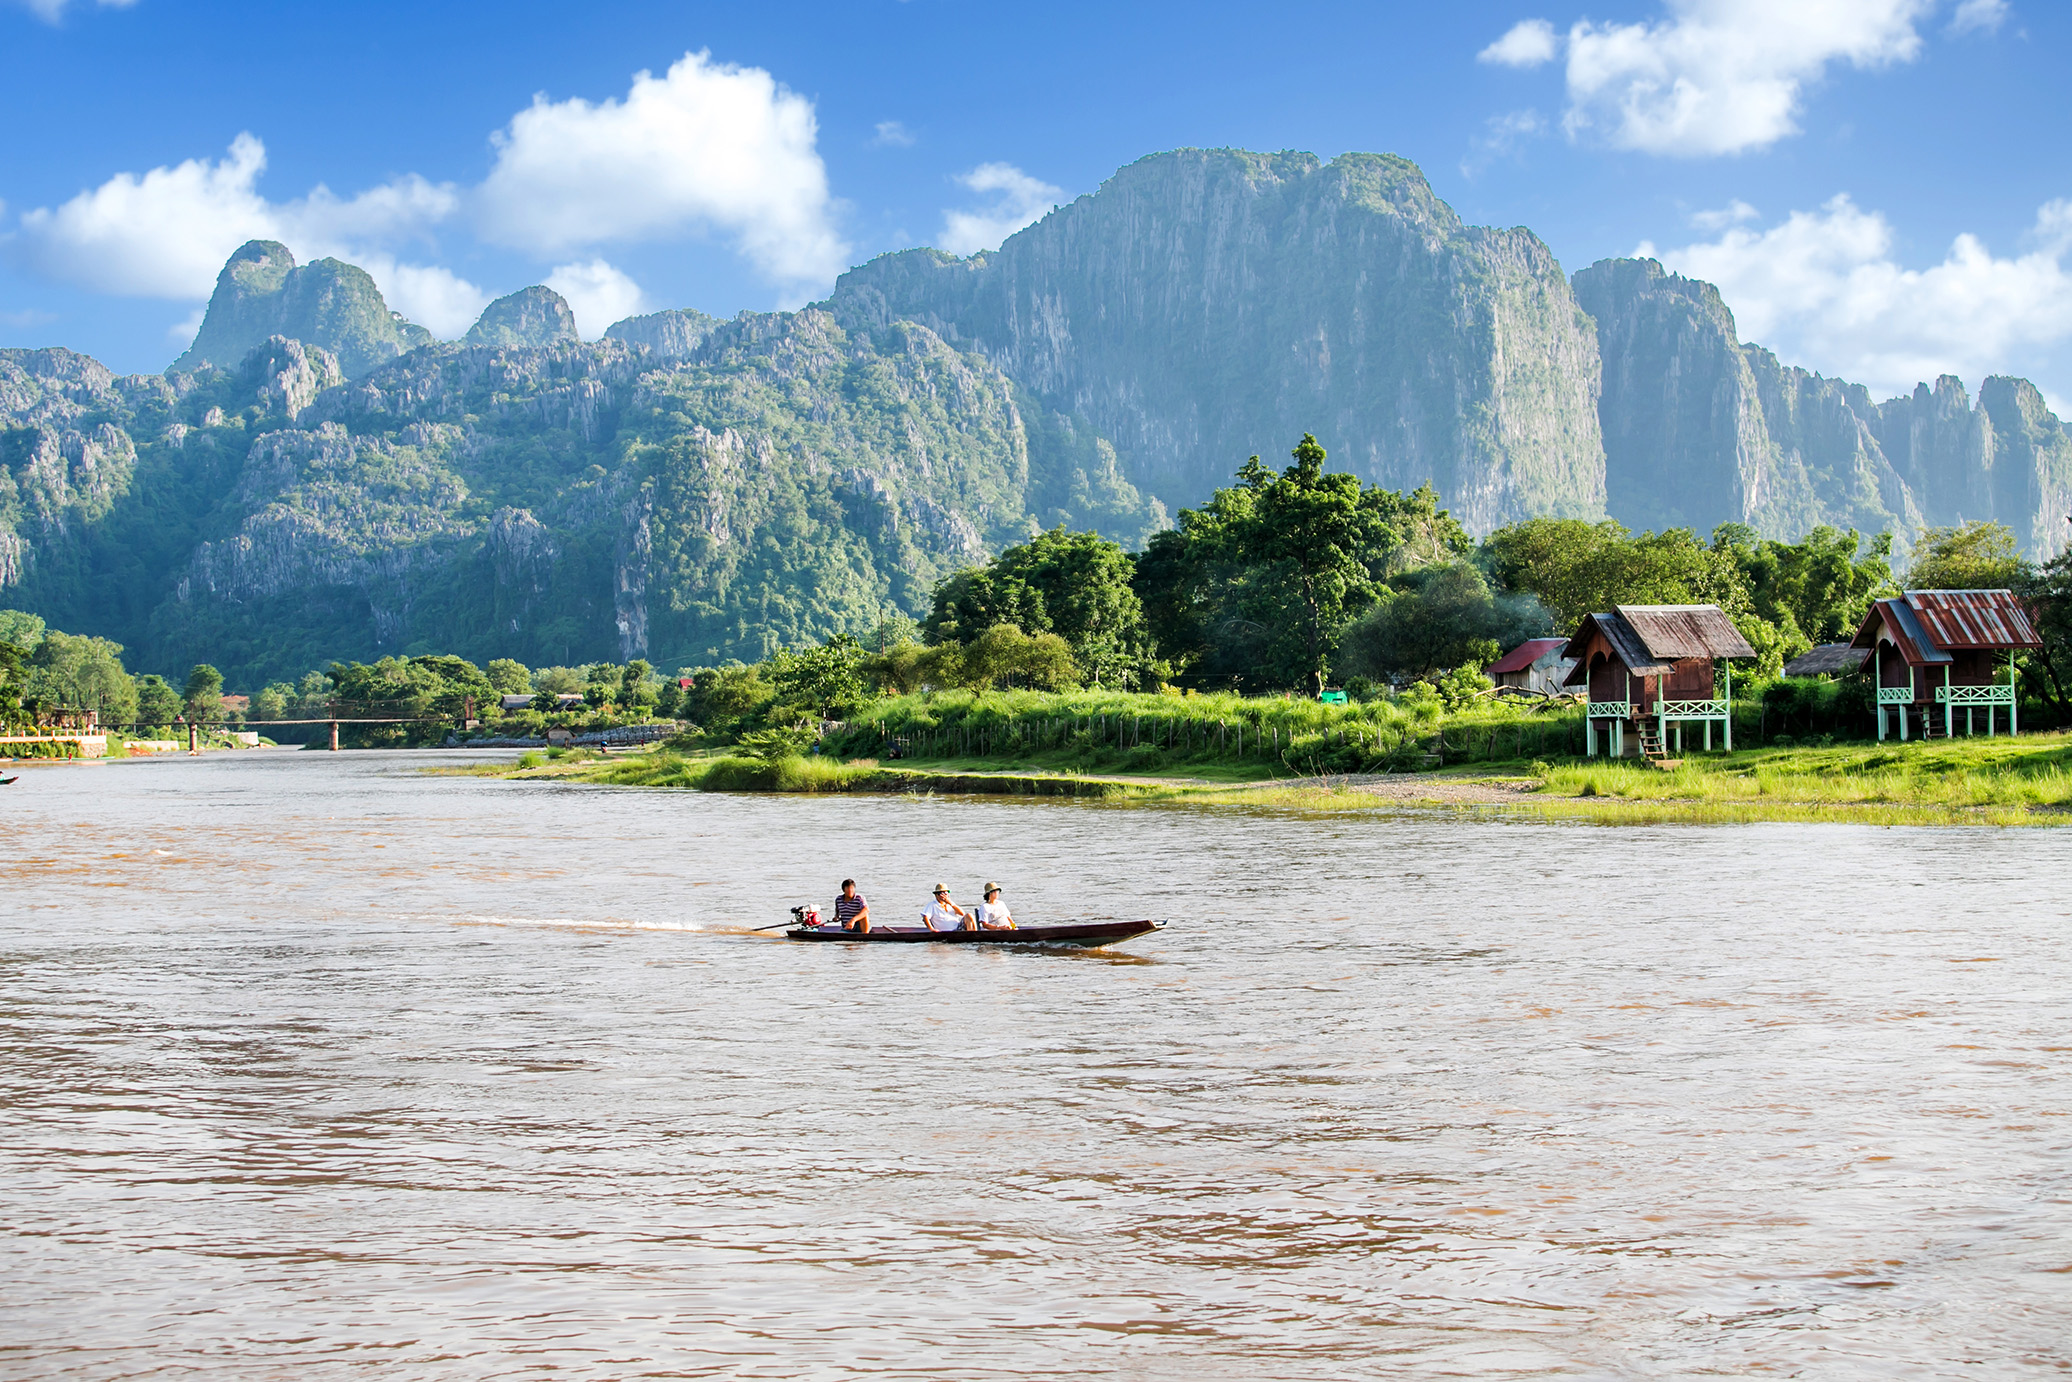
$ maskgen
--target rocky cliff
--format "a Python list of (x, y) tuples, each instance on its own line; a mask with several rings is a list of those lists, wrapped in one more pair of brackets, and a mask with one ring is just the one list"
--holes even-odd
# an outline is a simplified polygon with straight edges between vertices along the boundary
[(277, 242), (254, 240), (237, 249), (222, 270), (196, 339), (167, 372), (191, 371), (209, 365), (232, 367), (268, 338), (277, 335), (321, 347), (334, 355), (348, 376), (356, 376), (432, 340), (431, 333), (389, 310), (371, 277), (361, 268), (328, 258), (299, 267), (287, 247)]
[(1078, 417), (1114, 443), (1126, 479), (1172, 506), (1202, 500), (1251, 453), (1278, 459), (1305, 430), (1325, 439), (1335, 463), (1389, 488), (1434, 482), (1457, 516), (1477, 532), (1532, 513), (1601, 514), (1605, 500), (1595, 336), (1558, 263), (1529, 231), (1465, 226), (1408, 161), (1386, 155), (1347, 155), (1326, 164), (1310, 154), (1188, 150), (1146, 158), (987, 253), (961, 260), (927, 248), (884, 256), (843, 276), (828, 307), (841, 321), (877, 327), (908, 319), (979, 352), (1057, 412)]
[(747, 316), (711, 329), (688, 354), (661, 360), (645, 346), (550, 335), (546, 345), (431, 345), (349, 380), (328, 350), (282, 337), (267, 337), (233, 367), (122, 381), (69, 352), (0, 352), (0, 443), (0, 597), (115, 636), (149, 665), (172, 671), (205, 656), (240, 681), (295, 673), (322, 660), (430, 647), (544, 663), (645, 656), (663, 666), (695, 665), (870, 627), (893, 611), (920, 612), (935, 580), (1055, 521), (1101, 527), (1135, 543), (1166, 518), (1118, 474), (1112, 446), (1043, 408), (990, 364), (911, 322), (851, 333), (824, 310)]
[(2028, 381), (1996, 377), (1986, 381), (1976, 410), (1959, 380), (1947, 375), (1905, 397), (1875, 405), (1865, 388), (1780, 363), (1769, 350), (1739, 341), (1732, 314), (1712, 285), (1670, 273), (1653, 260), (1606, 260), (1575, 275), (1576, 297), (1596, 322), (1604, 375), (1600, 403), (1610, 515), (1633, 527), (1691, 526), (1703, 532), (1720, 521), (1743, 521), (1772, 536), (1795, 537), (1821, 523), (1868, 532), (1893, 531), (1904, 547), (1924, 528), (1984, 518), (2009, 524), (2033, 556), (2050, 556), (2066, 544), (2064, 516), (2072, 501), (2072, 439)]
[(515, 347), (543, 347), (580, 340), (573, 313), (564, 298), (547, 287), (534, 285), (499, 299), (489, 305), (464, 338), (464, 344)]

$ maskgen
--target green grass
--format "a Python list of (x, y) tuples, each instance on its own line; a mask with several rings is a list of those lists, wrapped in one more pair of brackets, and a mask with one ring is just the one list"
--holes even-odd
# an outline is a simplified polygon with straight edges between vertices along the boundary
[[(1973, 740), (1758, 749), (1689, 757), (1667, 772), (1627, 760), (1502, 761), (1395, 778), (1432, 786), (1503, 776), (1538, 782), (1538, 788), (1497, 804), (1467, 803), (1444, 807), (1460, 813), (1613, 824), (1710, 824), (1779, 821), (1906, 825), (2072, 825), (2072, 734), (2059, 732)], [(1378, 796), (1344, 780), (1292, 780), (1286, 764), (1151, 761), (1138, 764), (1127, 750), (1097, 772), (1080, 765), (1070, 747), (1014, 757), (953, 758), (887, 765), (871, 759), (844, 761), (818, 755), (769, 763), (720, 751), (687, 754), (672, 750), (604, 757), (570, 754), (551, 762), (529, 753), (517, 763), (457, 770), (528, 779), (565, 779), (616, 785), (769, 792), (912, 792), (1074, 795), (1149, 804), (1200, 804), (1307, 813), (1380, 813), (1429, 808)]]

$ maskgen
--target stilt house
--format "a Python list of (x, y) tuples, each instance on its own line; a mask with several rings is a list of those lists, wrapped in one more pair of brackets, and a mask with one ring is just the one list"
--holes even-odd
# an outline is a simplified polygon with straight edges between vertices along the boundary
[(1865, 651), (1876, 688), (1878, 739), (1895, 732), (1904, 741), (1916, 727), (1923, 737), (1952, 734), (1960, 718), (1968, 734), (1975, 731), (1981, 710), (1988, 736), (2003, 722), (2011, 734), (2017, 730), (2014, 653), (2042, 645), (2028, 612), (2008, 589), (1908, 591), (1898, 598), (1874, 602), (1851, 646)]
[(1690, 606), (1618, 606), (1614, 612), (1588, 615), (1569, 641), (1562, 655), (1575, 661), (1564, 682), (1571, 687), (1587, 687), (1586, 752), (1594, 757), (1602, 744), (1612, 756), (1625, 756), (1629, 731), (1641, 752), (1655, 758), (1667, 751), (1672, 727), (1678, 752), (1682, 750), (1684, 726), (1697, 722), (1704, 726), (1704, 748), (1711, 749), (1713, 726), (1721, 728), (1724, 748), (1731, 751), (1731, 674), (1719, 677), (1720, 665), (1733, 658), (1753, 658), (1756, 653), (1717, 605)]

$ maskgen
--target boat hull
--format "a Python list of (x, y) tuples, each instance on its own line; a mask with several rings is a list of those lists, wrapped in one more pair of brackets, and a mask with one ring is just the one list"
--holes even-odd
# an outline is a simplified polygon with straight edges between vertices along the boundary
[(792, 940), (858, 943), (895, 943), (1009, 945), (1054, 944), (1080, 946), (1098, 946), (1161, 930), (1165, 922), (1141, 920), (1137, 921), (1024, 926), (1011, 930), (991, 930), (937, 932), (919, 927), (876, 927), (865, 933), (855, 933), (832, 926), (814, 928), (798, 927), (784, 932)]

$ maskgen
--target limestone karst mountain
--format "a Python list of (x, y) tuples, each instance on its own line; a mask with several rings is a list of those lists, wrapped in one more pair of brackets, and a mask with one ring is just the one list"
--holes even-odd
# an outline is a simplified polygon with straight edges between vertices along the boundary
[(299, 267), (287, 247), (277, 242), (254, 240), (240, 247), (224, 266), (194, 342), (169, 368), (168, 374), (206, 367), (235, 368), (253, 348), (275, 335), (321, 347), (335, 357), (348, 377), (354, 377), (431, 341), (431, 333), (389, 310), (371, 276), (362, 269), (327, 257)]
[(580, 340), (572, 310), (559, 294), (546, 287), (535, 284), (492, 302), (465, 336), (463, 344), (523, 348), (542, 348)]
[(1925, 527), (1981, 519), (2003, 522), (2039, 557), (2055, 553), (2066, 541), (2065, 515), (2072, 506), (2072, 438), (2026, 380), (1990, 377), (1974, 409), (1961, 382), (1947, 375), (1905, 397), (1877, 404), (1863, 387), (1783, 364), (1767, 349), (1738, 341), (1733, 315), (1712, 285), (1669, 273), (1653, 260), (1606, 260), (1575, 276), (1577, 298), (1596, 322), (1603, 374), (1601, 405), (1609, 513), (1634, 528), (1689, 526), (1703, 531), (1731, 518), (1773, 535), (1796, 535), (1819, 523), (1910, 537)]
[(1527, 230), (1465, 226), (1406, 159), (1351, 153), (1325, 164), (1312, 154), (1185, 150), (1145, 158), (1007, 241), (998, 252), (960, 260), (926, 248), (883, 256), (842, 276), (829, 307), (844, 321), (914, 320), (980, 352), (1059, 411), (1080, 415), (1115, 444), (1129, 479), (1171, 505), (1203, 499), (1249, 453), (1277, 456), (1306, 430), (1326, 439), (1336, 464), (1393, 489), (1431, 481), (1471, 531), (1538, 513), (1600, 515), (1606, 502), (1594, 332), (1553, 255)]
[(655, 358), (666, 360), (686, 358), (721, 324), (717, 319), (697, 311), (675, 309), (624, 319), (608, 328), (604, 334), (608, 338), (646, 347)]
[(823, 305), (721, 321), (691, 310), (632, 317), (585, 344), (560, 296), (535, 286), (494, 302), (463, 343), (440, 343), (388, 310), (367, 274), (329, 259), (300, 267), (280, 244), (247, 243), (226, 264), (196, 343), (165, 376), (120, 376), (66, 349), (0, 350), (0, 601), (126, 643), (141, 666), (173, 672), (206, 657), (239, 681), (298, 673), (319, 660), (431, 648), (544, 663), (642, 655), (665, 667), (744, 657), (919, 610), (939, 577), (1046, 526), (1093, 528), (1134, 546), (1258, 453), (1277, 463), (1302, 431), (1316, 431), (1342, 466), (1392, 488), (1427, 482), (1475, 532), (1533, 514), (1611, 515), (1637, 528), (1741, 522), (1787, 537), (1823, 522), (1912, 538), (1925, 526), (1987, 517), (2010, 523), (2036, 557), (2060, 549), (2072, 500), (2072, 439), (2026, 380), (1989, 378), (1974, 403), (1947, 377), (1884, 403), (1742, 341), (1718, 291), (1643, 261), (1604, 261), (1570, 278), (1529, 231), (1466, 226), (1400, 158), (1182, 151), (1143, 160), (984, 255), (905, 251), (851, 270)]

